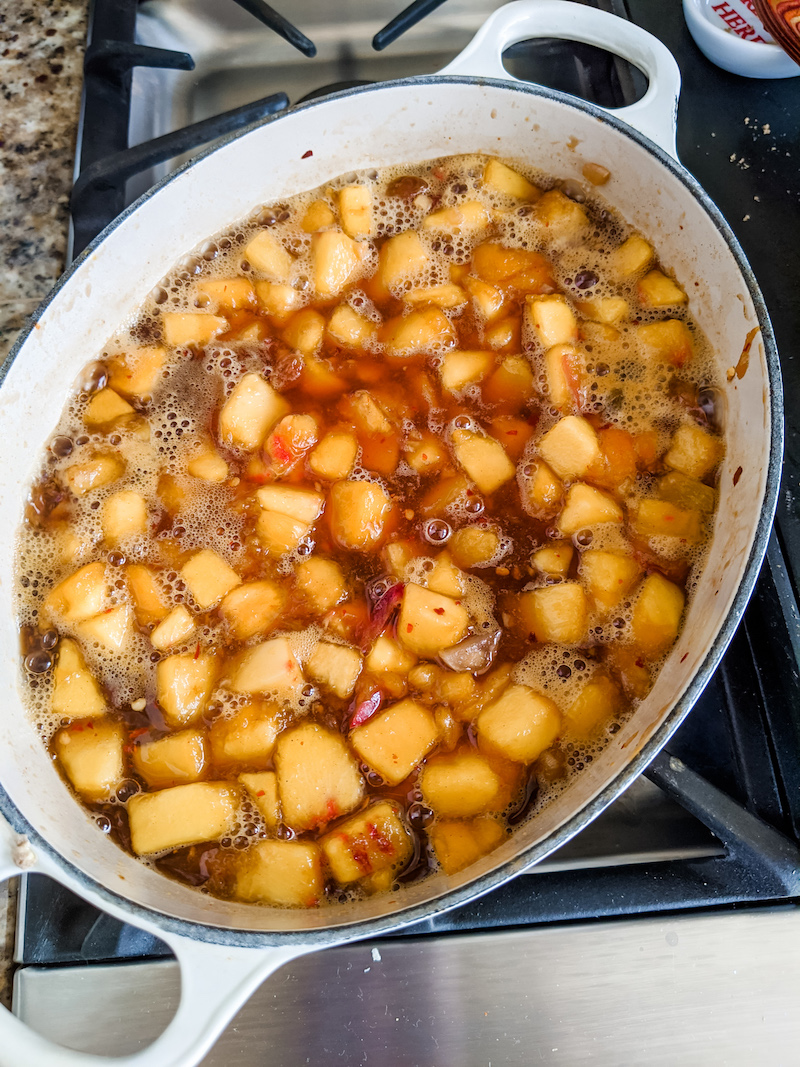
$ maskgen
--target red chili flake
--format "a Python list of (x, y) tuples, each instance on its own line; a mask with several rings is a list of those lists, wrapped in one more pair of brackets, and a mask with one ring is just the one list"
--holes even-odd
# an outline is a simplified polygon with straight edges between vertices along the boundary
[(459, 606), (461, 605), (461, 601), (455, 601), (456, 605)]
[(258, 796), (260, 797), (265, 795), (265, 791), (263, 790), (259, 790), (258, 792), (257, 790), (256, 796)]
[(326, 814), (329, 821), (337, 817), (339, 813), (338, 807), (333, 799), (328, 799), (326, 807)]
[(410, 633), (413, 631), (413, 624), (407, 624), (407, 632)]
[(734, 487), (737, 485), (743, 472), (743, 469), (740, 465), (735, 472), (732, 479)]
[(643, 668), (644, 667), (644, 663), (641, 657), (635, 661), (635, 665), (639, 668)]
[(149, 727), (143, 727), (132, 730), (129, 736), (131, 740), (133, 740), (149, 732)]
[(370, 822), (367, 826), (368, 833), (376, 843), (380, 851), (386, 854), (394, 854), (395, 850), (393, 843), (387, 835), (374, 824)]
[(681, 658), (680, 662), (683, 663), (688, 656), (688, 652), (681, 657)]
[(443, 615), (445, 613), (445, 609), (441, 607), (436, 607), (438, 608), (434, 608), (435, 613), (439, 615)]
[(310, 158), (313, 154), (313, 151), (309, 149), (303, 154), (301, 158), (304, 159)]
[(92, 720), (88, 720), (86, 724), (87, 729), (94, 729), (94, 725)]
[(513, 436), (517, 436), (519, 432), (518, 430), (507, 430), (505, 435)]
[(368, 854), (365, 850), (354, 848), (352, 851), (352, 855), (355, 862), (359, 867), (367, 873), (372, 872), (372, 865)]
[(194, 656), (195, 661), (199, 658), (200, 652), (200, 644), (201, 643), (197, 642), (195, 651)]
[(82, 732), (84, 728), (83, 724), (78, 723), (74, 723), (70, 728), (70, 732)]
[(433, 168), (432, 172), (435, 178), (442, 181), (445, 177), (445, 172), (442, 168), (437, 166)]
[[(424, 452), (421, 457), (422, 459), (426, 461), (428, 457), (426, 453), (425, 455)], [(740, 470), (741, 472), (741, 467)]]
[(665, 521), (674, 521), (675, 516), (669, 515), (665, 515), (664, 518)]

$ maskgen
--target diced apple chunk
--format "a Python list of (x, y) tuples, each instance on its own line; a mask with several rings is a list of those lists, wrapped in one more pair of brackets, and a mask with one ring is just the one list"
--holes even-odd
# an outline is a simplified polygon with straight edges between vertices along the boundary
[(307, 233), (313, 233), (326, 228), (335, 224), (336, 218), (332, 209), (326, 201), (319, 199), (312, 202), (307, 208), (302, 220), (301, 225), (302, 229)]
[(717, 493), (713, 488), (703, 483), (696, 478), (690, 477), (678, 471), (671, 471), (660, 479), (658, 485), (658, 494), (662, 499), (689, 510), (695, 510), (708, 515), (714, 511)]
[(565, 728), (570, 735), (582, 738), (598, 733), (601, 727), (617, 713), (622, 704), (622, 697), (616, 686), (606, 675), (598, 673), (582, 688), (578, 696), (567, 709), (565, 715)]
[(157, 701), (168, 726), (176, 728), (192, 725), (203, 715), (215, 683), (218, 665), (214, 656), (207, 654), (196, 655), (189, 653), (169, 656), (158, 663), (156, 669), (156, 681)]
[(219, 418), (219, 431), (222, 441), (248, 451), (253, 451), (261, 445), (266, 435), (279, 419), (289, 412), (288, 402), (257, 374), (250, 372), (240, 380), (223, 406)]
[(294, 261), (292, 255), (285, 249), (276, 236), (268, 230), (262, 230), (252, 238), (243, 250), (243, 257), (256, 271), (268, 275), (274, 282), (288, 282), (290, 278)]
[(229, 717), (215, 719), (208, 735), (214, 763), (218, 765), (239, 765), (257, 770), (265, 769), (272, 755), (277, 737), (284, 722), (277, 705), (254, 702)]
[(323, 298), (333, 297), (340, 293), (355, 276), (360, 266), (361, 261), (358, 247), (355, 241), (342, 231), (332, 229), (313, 235), (313, 274), (314, 284), (317, 294)]
[(526, 298), (525, 313), (526, 321), (543, 347), (547, 349), (559, 344), (574, 343), (578, 341), (578, 326), (576, 317), (567, 299), (561, 295), (556, 294)]
[(583, 588), (576, 582), (562, 582), (519, 594), (519, 611), (525, 629), (534, 635), (537, 641), (558, 643), (564, 645), (579, 645), (586, 636), (588, 620), (588, 606)]
[(204, 345), (211, 341), (215, 336), (228, 328), (228, 321), (223, 317), (201, 312), (163, 312), (163, 333), (166, 344), (171, 347), (181, 347), (191, 345)]
[(320, 839), (320, 843), (334, 878), (341, 884), (347, 884), (384, 870), (395, 870), (398, 874), (413, 852), (413, 846), (411, 836), (402, 819), (396, 805), (384, 800), (373, 804), (364, 811), (351, 817)]
[(372, 320), (358, 313), (349, 304), (343, 304), (335, 309), (327, 325), (327, 331), (330, 337), (339, 344), (348, 348), (358, 348), (371, 347), (375, 342), (377, 335), (377, 324)]
[(143, 628), (159, 622), (165, 617), (168, 611), (165, 597), (152, 571), (146, 566), (142, 564), (130, 564), (125, 567), (125, 572), (137, 622)]
[(426, 474), (436, 472), (444, 466), (447, 460), (447, 453), (436, 437), (427, 431), (423, 431), (417, 436), (409, 437), (406, 442), (405, 460), (418, 474)]
[(136, 745), (133, 750), (132, 761), (134, 769), (152, 789), (157, 789), (197, 781), (205, 773), (207, 758), (205, 737), (202, 731), (189, 729)]
[(405, 647), (416, 654), (429, 658), (435, 657), (441, 650), (457, 643), (465, 634), (469, 624), (468, 613), (461, 603), (412, 583), (405, 586), (398, 624), (398, 638)]
[(105, 453), (98, 453), (88, 460), (75, 463), (64, 469), (64, 477), (70, 490), (77, 496), (82, 496), (93, 490), (111, 484), (122, 476), (125, 470), (125, 463), (118, 455)]
[(479, 278), (468, 276), (463, 279), (463, 284), (472, 298), (474, 307), (488, 324), (495, 321), (503, 314), (505, 306), (505, 295), (500, 289)]
[(503, 782), (487, 760), (477, 752), (462, 751), (452, 754), (437, 756), (428, 761), (421, 774), (420, 783), (424, 803), (434, 811), (438, 817), (470, 817), (490, 810), (503, 788)]
[(132, 490), (123, 490), (109, 496), (103, 504), (101, 522), (104, 539), (111, 544), (116, 544), (128, 538), (143, 535), (147, 529), (148, 516), (146, 503), (141, 494)]
[(385, 325), (381, 334), (387, 356), (404, 358), (420, 353), (427, 353), (449, 347), (455, 341), (455, 332), (451, 322), (438, 307), (429, 306), (415, 310), (404, 316), (389, 320)]
[(240, 658), (229, 687), (235, 692), (258, 694), (276, 693), (281, 696), (292, 696), (304, 682), (303, 675), (286, 638), (278, 637), (263, 642), (249, 650)]
[(579, 236), (587, 226), (588, 218), (585, 210), (580, 204), (566, 196), (560, 190), (552, 189), (542, 195), (535, 204), (532, 216), (545, 228), (547, 240), (571, 240)]
[(286, 284), (269, 282), (264, 280), (253, 283), (259, 304), (279, 326), (284, 325), (295, 311), (300, 307), (303, 301), (303, 293)]
[[(457, 530), (453, 535), (449, 543), (450, 551), (456, 564), (465, 570), (473, 567), (486, 565), (496, 556), (500, 547), (500, 537), (496, 529), (489, 527), (468, 526)], [(429, 580), (427, 588), (433, 588)]]
[(256, 496), (259, 504), (264, 510), (284, 515), (308, 525), (316, 521), (322, 511), (324, 500), (322, 494), (314, 491), (281, 485), (271, 485), (263, 487), (257, 491)]
[(273, 770), (264, 772), (246, 772), (239, 775), (238, 779), (250, 794), (263, 818), (267, 828), (271, 832), (275, 832), (281, 820), (277, 781), (277, 776)]
[(428, 304), (432, 304), (438, 307), (451, 309), (460, 307), (467, 302), (467, 297), (463, 289), (454, 284), (443, 284), (441, 285), (415, 289), (403, 294), (403, 302), (413, 307)]
[(369, 434), (388, 434), (392, 431), (393, 427), (384, 410), (383, 406), (366, 390), (358, 390), (346, 399), (346, 407), (357, 429)]
[(339, 565), (332, 560), (316, 557), (299, 562), (295, 569), (295, 578), (299, 593), (317, 614), (324, 614), (337, 604), (343, 597), (346, 586), (344, 576)]
[(722, 444), (719, 438), (713, 436), (695, 424), (686, 424), (679, 427), (674, 436), (664, 459), (666, 465), (688, 476), (701, 480), (709, 474), (720, 460), (722, 453)]
[(270, 511), (262, 511), (257, 518), (256, 533), (262, 545), (270, 555), (281, 555), (295, 550), (310, 530), (310, 525), (293, 519), (286, 515)]
[(373, 482), (353, 481), (340, 481), (333, 485), (330, 496), (330, 523), (333, 536), (342, 547), (359, 551), (370, 551), (378, 544), (384, 535), (387, 521), (392, 509), (391, 500), (381, 485)]
[(127, 396), (142, 398), (151, 396), (162, 378), (162, 373), (166, 357), (166, 350), (160, 346), (150, 346), (132, 350), (124, 355), (116, 358), (109, 365), (109, 386), (117, 392)]
[(148, 855), (203, 842), (217, 840), (230, 831), (234, 824), (236, 807), (236, 792), (226, 782), (196, 782), (148, 793), (136, 794), (128, 803), (128, 811), (132, 849), (138, 855)]
[(304, 308), (296, 313), (284, 328), (282, 336), (285, 343), (290, 347), (307, 357), (316, 353), (323, 341), (326, 324), (325, 318), (317, 311), (311, 308)]
[(622, 523), (624, 515), (621, 508), (611, 496), (591, 486), (581, 483), (577, 483), (568, 490), (565, 505), (558, 519), (558, 526), (563, 534), (571, 535), (583, 529), (607, 522)]
[(535, 459), (528, 465), (531, 469), (530, 473), (526, 473), (522, 483), (521, 494), (523, 505), (535, 515), (542, 515), (553, 514), (559, 506), (563, 496), (564, 488), (561, 481), (546, 463)]
[[(442, 552), (436, 558), (432, 569), (428, 572), (426, 583), (428, 589), (445, 596), (457, 599), (463, 594), (465, 585), (463, 572), (453, 562), (450, 553)], [(497, 543), (494, 543), (494, 551), (497, 551)], [(468, 558), (473, 559), (473, 554), (469, 553)], [(488, 546), (484, 546), (484, 552)]]
[(86, 642), (94, 642), (110, 652), (120, 652), (127, 642), (131, 633), (131, 612), (128, 605), (121, 605), (115, 608), (109, 608), (89, 619), (79, 622), (76, 626), (77, 634)]
[(493, 817), (481, 817), (469, 821), (455, 820), (437, 821), (428, 833), (439, 864), (446, 875), (452, 875), (469, 866), (482, 856), (498, 846), (506, 837), (504, 825)]
[(652, 246), (641, 237), (637, 235), (632, 235), (613, 252), (610, 259), (612, 270), (616, 278), (623, 280), (634, 276), (645, 270), (652, 261), (654, 254)]
[(545, 546), (534, 552), (531, 557), (531, 562), (535, 568), (544, 574), (563, 577), (568, 573), (574, 553), (573, 547), (567, 541), (557, 541)]
[(351, 696), (362, 667), (362, 656), (354, 649), (321, 640), (305, 665), (305, 670), (309, 678), (334, 694), (342, 700)]
[(108, 584), (103, 563), (99, 561), (83, 566), (58, 584), (47, 597), (44, 603), (44, 611), (61, 616), (66, 622), (75, 622), (87, 619), (97, 614), (103, 609), (108, 591)]
[(452, 438), (456, 459), (482, 492), (488, 494), (492, 493), (515, 475), (515, 468), (501, 444), (493, 438), (466, 430), (457, 429), (453, 431)]
[(358, 450), (358, 443), (356, 438), (353, 434), (346, 431), (333, 431), (328, 433), (310, 455), (308, 461), (310, 470), (316, 475), (327, 480), (341, 480), (346, 478), (351, 472), (355, 462)]
[(87, 428), (92, 429), (107, 427), (128, 416), (135, 414), (135, 409), (116, 392), (110, 388), (103, 388), (93, 395), (84, 413), (84, 421)]
[(400, 283), (418, 275), (428, 262), (429, 257), (417, 233), (411, 229), (389, 238), (381, 248), (379, 272), (383, 284), (390, 290), (396, 288)]
[(353, 810), (361, 801), (364, 791), (364, 784), (356, 762), (343, 737), (339, 734), (314, 722), (309, 722), (284, 732), (279, 736), (275, 753), (275, 762), (283, 819), (288, 826), (297, 832), (321, 828), (329, 822)]
[(614, 609), (630, 591), (641, 573), (641, 568), (634, 558), (607, 551), (591, 549), (584, 552), (581, 557), (580, 566), (580, 575), (597, 607), (603, 614)]
[(90, 802), (99, 802), (110, 799), (124, 778), (123, 744), (125, 735), (122, 724), (104, 718), (97, 721), (92, 719), (76, 720), (56, 734), (54, 741), (54, 750), (70, 783), (83, 799)]
[(483, 385), (482, 392), (484, 401), (508, 412), (517, 412), (534, 396), (534, 376), (528, 359), (523, 356), (507, 356)]
[(632, 629), (635, 644), (648, 654), (655, 655), (665, 651), (674, 641), (678, 634), (685, 601), (684, 594), (680, 588), (659, 574), (655, 573), (648, 576), (643, 583), (634, 610), (632, 620)]
[(538, 444), (538, 451), (555, 473), (563, 479), (572, 479), (582, 477), (592, 464), (598, 462), (601, 457), (601, 451), (596, 432), (588, 421), (580, 416), (569, 415), (559, 420), (544, 436)]
[(391, 672), (400, 675), (405, 675), (417, 663), (417, 657), (403, 648), (392, 638), (384, 633), (377, 638), (365, 661), (365, 669), (371, 673)]
[(629, 317), (630, 307), (627, 300), (622, 297), (612, 296), (610, 297), (598, 297), (591, 300), (575, 302), (578, 312), (583, 316), (596, 322), (612, 324)]
[(234, 894), (237, 899), (250, 903), (261, 903), (279, 907), (316, 907), (324, 896), (324, 885), (320, 848), (315, 842), (267, 840), (259, 842), (242, 854), (237, 865)]
[(197, 284), (197, 291), (200, 296), (206, 298), (219, 308), (229, 310), (238, 310), (252, 308), (257, 304), (253, 285), (251, 281), (242, 277), (229, 277), (203, 280)]
[(79, 645), (71, 639), (62, 638), (58, 647), (58, 656), (54, 670), (54, 683), (50, 709), (54, 715), (64, 718), (74, 719), (81, 718), (94, 718), (104, 715), (106, 711), (106, 701), (98, 683), (88, 669)]
[(189, 461), (187, 465), (187, 471), (191, 476), (211, 483), (218, 484), (224, 482), (228, 476), (228, 468), (227, 464), (210, 442), (204, 442), (200, 449)]
[(406, 699), (384, 710), (351, 732), (350, 739), (352, 746), (364, 762), (375, 771), (390, 786), (396, 785), (405, 779), (435, 745), (439, 739), (439, 731), (432, 713), (426, 708), (410, 699)]
[(453, 392), (459, 391), (480, 380), (488, 373), (494, 361), (492, 354), (484, 351), (457, 351), (448, 352), (442, 359), (440, 371), (443, 388)]
[(637, 291), (641, 302), (650, 307), (661, 307), (684, 303), (688, 300), (686, 293), (670, 278), (661, 271), (655, 269), (648, 272), (638, 283)]
[(486, 228), (489, 224), (489, 215), (483, 204), (477, 201), (462, 202), (456, 206), (447, 206), (431, 213), (424, 219), (422, 225), (424, 230), (428, 231), (455, 234), (474, 234)]
[(206, 610), (215, 604), (234, 588), (241, 583), (241, 578), (217, 553), (210, 549), (202, 549), (194, 554), (183, 566), (180, 573), (195, 601), (201, 609)]
[(689, 542), (697, 542), (702, 537), (702, 527), (701, 516), (697, 511), (684, 509), (668, 501), (649, 499), (640, 500), (636, 509), (634, 524), (637, 535), (643, 538), (658, 536), (676, 537)]
[(368, 237), (372, 230), (372, 194), (370, 186), (363, 184), (345, 186), (339, 193), (339, 208), (343, 229), (351, 238)]
[(558, 737), (562, 727), (562, 718), (558, 708), (553, 701), (524, 685), (514, 684), (505, 689), (499, 698), (489, 705), (478, 717), (477, 727), (480, 739), (490, 747), (512, 761), (528, 764), (536, 760)]
[(150, 638), (153, 647), (161, 651), (171, 648), (182, 643), (193, 633), (195, 626), (194, 619), (183, 604), (176, 606), (151, 633)]
[(219, 610), (226, 622), (230, 633), (238, 640), (246, 640), (271, 628), (279, 617), (285, 605), (286, 595), (280, 585), (268, 579), (239, 584), (226, 595), (219, 606)]
[(541, 195), (541, 191), (533, 184), (516, 171), (492, 157), (488, 162), (484, 170), (483, 183), (508, 196), (529, 201), (536, 201)]
[(636, 335), (645, 356), (650, 359), (669, 362), (675, 366), (683, 366), (693, 355), (693, 337), (685, 322), (672, 318), (637, 326)]

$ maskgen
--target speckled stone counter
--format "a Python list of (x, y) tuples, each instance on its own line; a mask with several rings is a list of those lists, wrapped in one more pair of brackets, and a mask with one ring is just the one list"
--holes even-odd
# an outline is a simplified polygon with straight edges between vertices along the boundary
[(87, 0), (4, 0), (0, 7), (0, 228), (0, 356), (4, 356), (27, 318), (52, 286), (64, 267), (68, 222), (68, 199), (71, 186), (82, 81), (82, 63), (87, 27)]
[[(64, 269), (68, 227), (68, 200), (72, 179), (82, 80), (82, 66), (87, 24), (87, 0), (3, 0), (0, 11), (0, 359), (4, 357), (26, 320)], [(10, 1005), (15, 916), (16, 883), (0, 884), (0, 1003)]]

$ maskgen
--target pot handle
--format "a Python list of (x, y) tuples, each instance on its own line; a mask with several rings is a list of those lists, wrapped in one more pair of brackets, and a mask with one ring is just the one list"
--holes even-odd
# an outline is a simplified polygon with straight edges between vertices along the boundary
[[(239, 1009), (267, 977), (290, 960), (313, 950), (306, 946), (260, 949), (232, 947), (189, 939), (153, 926), (147, 928), (166, 943), (176, 955), (180, 969), (180, 1001), (175, 1015), (161, 1035), (151, 1044), (135, 1053), (120, 1057), (93, 1055), (60, 1046), (32, 1030), (5, 1008), (0, 1008), (0, 1067), (116, 1067), (196, 1067)], [(75, 891), (75, 887), (64, 879), (59, 868), (46, 857), (35, 853), (27, 838), (15, 832), (0, 815), (0, 881), (27, 871), (47, 874)]]
[(485, 23), (467, 47), (447, 66), (437, 73), (444, 75), (463, 75), (517, 81), (503, 66), (502, 54), (509, 46), (527, 39), (549, 37), (572, 40), (601, 47), (627, 60), (643, 71), (648, 80), (648, 89), (640, 101), (619, 109), (602, 109), (627, 123), (677, 160), (676, 139), (677, 106), (680, 89), (680, 71), (672, 54), (657, 38), (629, 21), (604, 11), (567, 0), (516, 0), (499, 8)]

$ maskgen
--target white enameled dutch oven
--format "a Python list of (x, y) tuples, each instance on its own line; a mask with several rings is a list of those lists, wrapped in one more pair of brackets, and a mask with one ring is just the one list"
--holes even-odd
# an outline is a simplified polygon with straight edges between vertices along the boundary
[[(675, 159), (675, 121), (680, 72), (665, 46), (635, 26), (599, 11), (561, 0), (521, 0), (498, 9), (463, 54), (440, 74), (345, 92), (310, 104), (230, 138), (163, 182), (113, 223), (68, 271), (9, 357), (0, 394), (0, 434), (4, 452), (0, 480), (0, 509), (6, 518), (0, 564), (3, 712), (0, 724), (0, 810), (5, 818), (0, 875), (7, 877), (27, 868), (52, 876), (98, 907), (163, 939), (175, 951), (181, 966), (181, 1003), (173, 1022), (149, 1049), (121, 1059), (95, 1059), (57, 1047), (32, 1033), (7, 1012), (0, 1013), (0, 1063), (8, 1065), (192, 1065), (200, 1059), (242, 1003), (265, 978), (292, 957), (350, 940), (383, 934), (488, 892), (537, 862), (586, 825), (644, 769), (691, 708), (725, 649), (749, 597), (764, 553), (778, 490), (782, 449), (781, 387), (777, 355), (764, 304), (740, 248), (718, 210)], [(14, 540), (29, 482), (78, 373), (181, 256), (256, 207), (316, 187), (343, 172), (476, 151), (530, 162), (555, 175), (580, 180), (584, 162), (603, 163), (613, 174), (602, 192), (627, 220), (653, 241), (661, 259), (691, 293), (693, 313), (718, 354), (721, 374), (737, 362), (740, 373), (727, 383), (727, 452), (720, 476), (719, 511), (711, 555), (688, 612), (683, 631), (649, 696), (596, 760), (537, 818), (491, 854), (456, 876), (435, 875), (396, 894), (305, 912), (264, 909), (207, 897), (148, 869), (106, 839), (69, 794), (26, 716), (19, 694), (18, 640), (12, 609)], [(561, 94), (510, 79), (500, 60), (505, 47), (533, 37), (566, 38), (599, 45), (628, 59), (646, 74), (650, 85), (642, 101), (612, 114)], [(739, 358), (750, 330), (758, 331), (745, 374)]]

